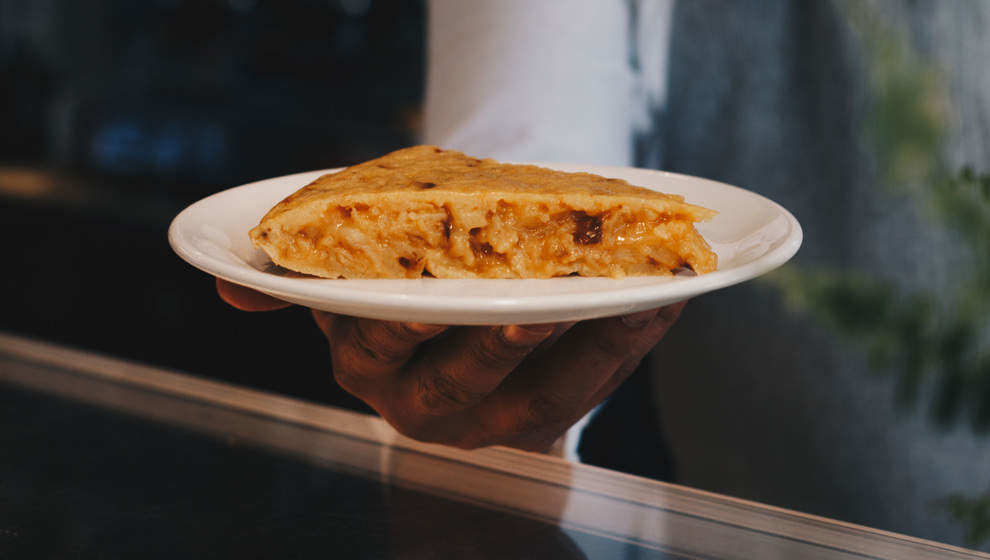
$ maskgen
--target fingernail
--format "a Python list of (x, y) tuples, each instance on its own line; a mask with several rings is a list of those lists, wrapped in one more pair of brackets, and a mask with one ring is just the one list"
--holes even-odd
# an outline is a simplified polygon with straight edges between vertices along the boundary
[(647, 325), (656, 317), (658, 311), (657, 309), (653, 309), (622, 316), (621, 319), (622, 323), (629, 328), (641, 328)]
[(426, 336), (433, 336), (439, 334), (448, 328), (444, 325), (437, 325), (418, 323), (406, 323), (405, 325), (408, 330), (415, 333)]
[(687, 302), (685, 301), (681, 301), (661, 308), (659, 314), (662, 319), (667, 322), (671, 322), (677, 319), (681, 313)]
[(555, 327), (551, 324), (535, 324), (531, 325), (508, 325), (501, 327), (502, 336), (507, 342), (520, 345), (534, 345), (540, 342), (549, 336), (553, 331)]

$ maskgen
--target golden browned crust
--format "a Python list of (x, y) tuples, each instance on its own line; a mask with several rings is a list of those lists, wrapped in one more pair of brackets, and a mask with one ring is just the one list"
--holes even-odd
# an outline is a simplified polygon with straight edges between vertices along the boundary
[(716, 269), (717, 258), (694, 228), (694, 222), (710, 219), (716, 212), (684, 202), (683, 197), (660, 193), (589, 173), (567, 173), (529, 165), (504, 164), (430, 146), (415, 146), (323, 176), (276, 204), (250, 233), (252, 242), (271, 256), (273, 262), (288, 269), (329, 278), (405, 278), (426, 275), (453, 278), (536, 278), (568, 275), (611, 276), (666, 274), (685, 265), (702, 274)]

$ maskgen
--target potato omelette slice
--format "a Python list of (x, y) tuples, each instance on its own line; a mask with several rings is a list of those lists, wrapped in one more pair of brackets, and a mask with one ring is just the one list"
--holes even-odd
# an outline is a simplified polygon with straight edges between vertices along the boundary
[(528, 165), (505, 164), (431, 146), (415, 146), (323, 176), (276, 204), (250, 232), (252, 243), (265, 251), (275, 264), (294, 271), (327, 278), (416, 278), (427, 274), (440, 278), (546, 278), (571, 275), (619, 277), (669, 274), (686, 266), (703, 275), (716, 269), (718, 259), (693, 224), (714, 217), (715, 211), (686, 203), (683, 198), (630, 185), (625, 181), (584, 173), (569, 173)]

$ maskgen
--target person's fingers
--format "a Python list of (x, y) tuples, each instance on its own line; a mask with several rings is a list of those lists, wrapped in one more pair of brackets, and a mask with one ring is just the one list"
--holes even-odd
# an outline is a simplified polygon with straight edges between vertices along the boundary
[[(547, 449), (575, 422), (612, 394), (634, 372), (653, 346), (661, 340), (677, 320), (686, 302), (680, 302), (657, 310), (650, 325), (644, 326), (647, 340), (654, 340), (644, 351), (630, 355), (606, 381), (580, 406), (567, 418), (556, 424), (549, 424), (528, 434), (522, 434), (507, 445), (525, 450), (540, 451)], [(649, 317), (652, 313), (648, 311), (623, 317), (621, 320), (627, 325), (637, 326), (641, 324), (643, 318)]]
[(549, 354), (553, 353), (554, 345), (559, 339), (578, 322), (577, 321), (552, 324), (553, 328), (551, 333), (525, 358), (525, 362), (530, 362), (539, 361)]
[(403, 382), (406, 386), (406, 393), (412, 398), (408, 406), (413, 413), (431, 417), (441, 417), (458, 412), (479, 402), (492, 391), (537, 347), (554, 332), (555, 324), (541, 325), (515, 325), (461, 329), (430, 353), (411, 365), (410, 371)]
[(513, 376), (485, 403), (489, 409), (479, 411), (490, 426), (489, 433), (510, 434), (514, 441), (510, 445), (527, 449), (538, 449), (551, 444), (556, 435), (592, 407), (591, 399), (614, 389), (657, 342), (669, 328), (679, 310), (657, 309), (620, 317), (584, 322), (571, 329), (554, 347), (554, 351), (537, 364), (528, 364), (527, 370)]
[(332, 342), (331, 336), (335, 315), (331, 313), (314, 309), (312, 309), (311, 312), (315, 323), (326, 338)]
[(576, 321), (572, 321), (570, 322), (558, 323), (554, 325), (553, 333), (543, 342), (541, 346), (548, 347), (554, 344), (569, 330), (579, 322)]
[[(398, 383), (381, 383), (382, 379), (398, 372), (413, 354), (419, 345), (444, 331), (446, 326), (371, 320), (336, 315), (329, 322), (328, 328), (331, 345), (334, 376), (341, 387), (361, 398), (379, 400), (385, 390), (397, 390)], [(320, 316), (317, 320), (322, 329), (327, 318)]]
[[(591, 397), (585, 404), (583, 415), (586, 411), (590, 410), (610, 395), (634, 372), (645, 357), (649, 349), (645, 353), (630, 356), (618, 369)], [(659, 324), (655, 326), (659, 329), (654, 334), (656, 340), (653, 347), (663, 338), (676, 321), (685, 306), (686, 302), (679, 302), (660, 309), (653, 320)]]
[(398, 431), (414, 439), (470, 448), (499, 444), (539, 451), (549, 446), (568, 426), (618, 387), (673, 324), (683, 304), (621, 317), (570, 324), (458, 328), (440, 340), (430, 341), (447, 327), (360, 319), (313, 311), (314, 320), (330, 341), (334, 373), (339, 385), (368, 403)]
[(244, 311), (270, 311), (290, 307), (292, 304), (242, 286), (217, 278), (216, 283), (216, 289), (220, 298), (231, 306)]

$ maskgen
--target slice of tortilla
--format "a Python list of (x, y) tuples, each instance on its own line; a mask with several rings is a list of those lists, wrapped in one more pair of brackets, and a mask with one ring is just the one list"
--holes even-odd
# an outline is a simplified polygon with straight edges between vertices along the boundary
[(700, 275), (716, 270), (718, 258), (695, 228), (693, 223), (713, 218), (715, 211), (686, 203), (683, 198), (630, 185), (625, 181), (584, 173), (569, 173), (528, 165), (504, 164), (430, 146), (414, 146), (321, 177), (275, 205), (249, 234), (254, 245), (264, 250), (277, 265), (294, 271), (327, 278), (415, 278), (426, 274), (441, 278), (545, 278), (570, 275), (615, 277), (669, 274), (686, 266)]

